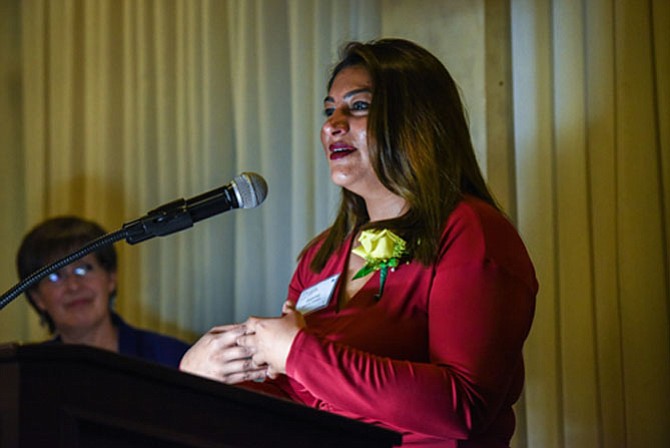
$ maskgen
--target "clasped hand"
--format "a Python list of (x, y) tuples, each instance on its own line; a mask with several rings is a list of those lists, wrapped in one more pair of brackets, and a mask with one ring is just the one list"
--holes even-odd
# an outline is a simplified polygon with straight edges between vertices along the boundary
[(286, 363), (293, 341), (301, 328), (305, 327), (304, 317), (295, 309), (294, 303), (287, 301), (282, 308), (283, 316), (275, 318), (267, 318), (249, 317), (245, 323), (219, 326), (213, 328), (199, 339), (186, 353), (181, 360), (180, 370), (231, 384), (252, 380), (260, 380), (267, 377), (274, 378), (278, 375), (286, 373)]

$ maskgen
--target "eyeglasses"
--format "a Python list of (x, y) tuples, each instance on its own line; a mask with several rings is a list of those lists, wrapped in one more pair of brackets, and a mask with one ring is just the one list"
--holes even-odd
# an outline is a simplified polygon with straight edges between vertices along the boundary
[(64, 284), (67, 279), (72, 276), (79, 279), (83, 279), (89, 277), (95, 268), (91, 263), (86, 263), (74, 266), (69, 269), (67, 267), (52, 273), (45, 277), (43, 281), (47, 284), (53, 285), (55, 286)]

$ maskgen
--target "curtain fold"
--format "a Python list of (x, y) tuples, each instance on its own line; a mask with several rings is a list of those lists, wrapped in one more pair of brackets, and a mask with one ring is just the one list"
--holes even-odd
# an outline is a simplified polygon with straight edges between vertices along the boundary
[(536, 262), (541, 288), (536, 319), (526, 350), (528, 379), (525, 390), (528, 446), (558, 447), (615, 446), (664, 446), (669, 440), (670, 359), (667, 218), (667, 142), (663, 140), (669, 111), (658, 106), (667, 102), (668, 72), (659, 72), (657, 67), (668, 67), (668, 40), (659, 40), (654, 31), (670, 26), (669, 9), (658, 2), (612, 1), (531, 1), (512, 1), (512, 29), (514, 94), (519, 224)]

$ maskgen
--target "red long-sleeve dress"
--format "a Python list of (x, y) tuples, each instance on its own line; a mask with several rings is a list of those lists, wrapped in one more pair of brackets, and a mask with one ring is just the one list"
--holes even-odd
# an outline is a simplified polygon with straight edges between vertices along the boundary
[[(524, 378), (522, 347), (531, 326), (538, 286), (531, 261), (517, 232), (502, 214), (481, 200), (467, 196), (451, 214), (441, 239), (439, 258), (435, 265), (426, 267), (415, 261), (401, 265), (388, 275), (381, 300), (374, 300), (379, 288), (379, 272), (339, 311), (337, 304), (337, 288), (327, 308), (306, 315), (307, 327), (299, 332), (292, 345), (286, 365), (287, 375), (261, 385), (262, 390), (280, 395), (310, 406), (402, 432), (404, 446), (447, 447), (507, 447), (515, 426), (512, 406), (520, 395)], [(296, 302), (302, 290), (343, 271), (353, 242), (349, 239), (318, 274), (308, 268), (317, 248), (313, 247), (300, 262), (290, 284), (288, 298)]]

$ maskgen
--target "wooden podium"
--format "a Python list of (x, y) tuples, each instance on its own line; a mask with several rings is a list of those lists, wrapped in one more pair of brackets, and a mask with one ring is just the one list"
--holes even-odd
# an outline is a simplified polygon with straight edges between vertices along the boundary
[(140, 447), (318, 447), (388, 447), (400, 445), (401, 437), (398, 433), (236, 387), (226, 385), (157, 365), (89, 347), (71, 345), (0, 345), (0, 448), (53, 447), (71, 448)]

